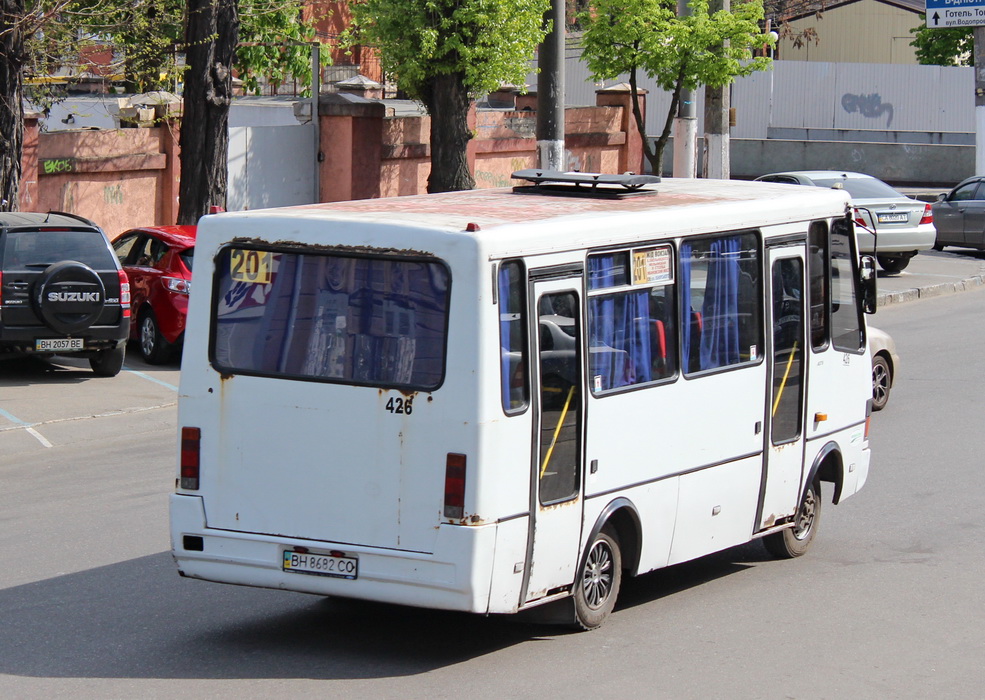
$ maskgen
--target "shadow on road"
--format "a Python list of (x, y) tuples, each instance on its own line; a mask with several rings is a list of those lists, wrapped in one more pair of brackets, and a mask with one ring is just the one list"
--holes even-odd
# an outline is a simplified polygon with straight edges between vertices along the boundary
[(38, 383), (71, 384), (78, 384), (91, 379), (105, 382), (105, 378), (96, 377), (91, 370), (87, 360), (80, 358), (67, 365), (33, 356), (1, 356), (0, 361), (0, 386), (27, 386)]
[[(51, 357), (42, 357), (27, 355), (0, 355), (0, 386), (28, 386), (39, 383), (54, 384), (79, 384), (90, 380), (100, 382), (113, 381), (113, 378), (99, 377), (92, 372), (88, 359), (83, 357), (67, 355)], [(124, 369), (144, 373), (151, 372), (164, 376), (172, 375), (176, 384), (180, 367), (180, 357), (161, 365), (150, 365), (143, 360), (138, 350), (132, 344), (128, 347)]]
[[(421, 674), (524, 642), (570, 633), (567, 628), (518, 622), (513, 616), (489, 617), (223, 585), (179, 578), (169, 553), (162, 553), (0, 591), (0, 619), (4, 632), (0, 641), (0, 673), (26, 677), (75, 678), (294, 679), (366, 679)], [(755, 543), (626, 582), (616, 613), (745, 569), (767, 558), (760, 544)]]

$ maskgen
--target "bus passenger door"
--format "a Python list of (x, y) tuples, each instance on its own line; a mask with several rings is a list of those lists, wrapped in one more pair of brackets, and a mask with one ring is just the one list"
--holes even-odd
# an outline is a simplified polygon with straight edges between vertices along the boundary
[(530, 317), (536, 325), (531, 331), (531, 338), (536, 339), (533, 375), (536, 400), (534, 404), (530, 507), (531, 513), (524, 586), (521, 603), (541, 598), (572, 584), (577, 566), (583, 511), (582, 484), (583, 424), (584, 406), (582, 368), (582, 320), (580, 296), (581, 280), (581, 276), (533, 282), (529, 297), (534, 305)]
[(803, 474), (804, 438), (804, 402), (806, 364), (804, 299), (805, 244), (799, 243), (769, 249), (768, 261), (770, 266), (767, 328), (771, 336), (769, 357), (770, 399), (767, 406), (765, 463), (758, 525), (759, 529), (769, 528), (797, 511)]

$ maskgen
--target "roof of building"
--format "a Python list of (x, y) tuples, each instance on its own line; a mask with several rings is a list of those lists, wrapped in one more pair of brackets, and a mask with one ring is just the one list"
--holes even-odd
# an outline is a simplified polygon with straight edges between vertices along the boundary
[(874, 2), (892, 6), (916, 14), (923, 14), (926, 10), (926, 0), (821, 0), (815, 3), (805, 4), (805, 8), (812, 6), (814, 8), (786, 18), (786, 22), (795, 21), (821, 13), (830, 11), (859, 2)]

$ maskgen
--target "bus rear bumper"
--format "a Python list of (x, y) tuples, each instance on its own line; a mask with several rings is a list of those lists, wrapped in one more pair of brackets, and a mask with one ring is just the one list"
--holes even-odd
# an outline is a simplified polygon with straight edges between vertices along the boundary
[[(492, 562), (490, 557), (478, 557), (477, 552), (495, 550), (496, 524), (477, 527), (441, 526), (434, 553), (422, 553), (213, 529), (207, 528), (203, 499), (197, 496), (171, 494), (170, 511), (172, 553), (181, 575), (210, 581), (431, 608), (488, 614)], [(341, 552), (358, 560), (357, 578), (350, 579), (283, 571), (283, 551), (302, 547), (318, 553)]]

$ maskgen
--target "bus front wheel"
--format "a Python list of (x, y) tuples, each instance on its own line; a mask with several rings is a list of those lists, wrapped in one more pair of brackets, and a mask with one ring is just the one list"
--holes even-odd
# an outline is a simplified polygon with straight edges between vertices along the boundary
[(614, 533), (607, 526), (598, 533), (588, 548), (574, 592), (574, 605), (577, 625), (584, 630), (592, 630), (600, 627), (613, 609), (620, 589), (622, 574), (622, 560), (619, 545)]
[(777, 558), (793, 558), (805, 554), (815, 537), (819, 522), (821, 511), (821, 490), (820, 481), (817, 478), (808, 486), (796, 515), (793, 527), (765, 536), (763, 541), (768, 551)]

